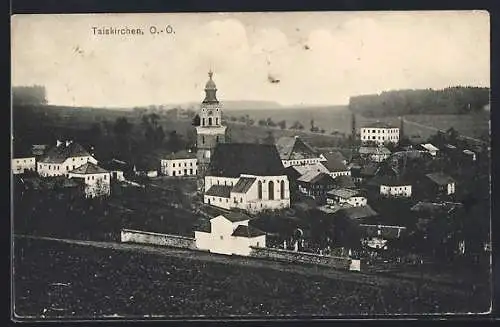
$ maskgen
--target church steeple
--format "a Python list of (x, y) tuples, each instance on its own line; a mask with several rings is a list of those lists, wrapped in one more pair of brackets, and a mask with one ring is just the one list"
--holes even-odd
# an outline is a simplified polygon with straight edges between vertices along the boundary
[(216, 97), (217, 88), (215, 83), (212, 78), (213, 76), (213, 72), (210, 68), (209, 74), (208, 72), (209, 78), (209, 79), (206, 84), (205, 89), (205, 94), (206, 92), (205, 98), (202, 103), (218, 103), (218, 101)]

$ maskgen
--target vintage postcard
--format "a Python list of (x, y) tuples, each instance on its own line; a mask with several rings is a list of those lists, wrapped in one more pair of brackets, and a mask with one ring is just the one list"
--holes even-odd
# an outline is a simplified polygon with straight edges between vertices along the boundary
[(488, 314), (492, 304), (490, 217), (490, 21), (487, 11), (392, 12), (319, 12), (13, 15), (11, 36), (12, 70), (12, 318), (16, 320), (197, 319), (258, 319), (324, 317), (404, 317), (410, 315)]

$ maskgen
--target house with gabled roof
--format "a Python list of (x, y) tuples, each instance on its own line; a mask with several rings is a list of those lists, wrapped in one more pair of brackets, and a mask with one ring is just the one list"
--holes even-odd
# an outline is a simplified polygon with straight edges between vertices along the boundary
[(68, 177), (71, 179), (80, 179), (84, 181), (85, 185), (85, 196), (88, 197), (110, 196), (110, 184), (111, 176), (110, 172), (96, 165), (91, 162), (88, 162), (69, 172)]
[(197, 154), (193, 152), (186, 150), (182, 150), (177, 152), (168, 154), (162, 157), (160, 161), (160, 168), (161, 174), (168, 176), (196, 176), (198, 172), (197, 161)]
[(297, 136), (293, 137), (282, 137), (277, 140), (276, 145), (280, 158), (284, 167), (318, 163), (326, 160), (322, 154), (321, 154), (301, 138)]
[(46, 152), (44, 156), (37, 162), (37, 171), (40, 176), (44, 177), (65, 175), (68, 176), (69, 172), (79, 167), (88, 162), (92, 162), (95, 166), (98, 162), (84, 147), (77, 143), (72, 141), (61, 142), (57, 140), (57, 145)]
[(248, 224), (252, 217), (241, 212), (235, 211), (229, 211), (210, 220), (210, 225), (199, 231), (195, 231), (195, 235), (196, 247), (201, 250), (206, 250), (212, 253), (247, 256), (250, 255), (251, 247), (266, 247), (266, 234), (260, 230)]
[(204, 203), (224, 208), (238, 208), (253, 213), (268, 209), (282, 209), (290, 207), (290, 198), (289, 181), (278, 153), (274, 145), (243, 143), (220, 143), (215, 149), (204, 179)]
[(334, 178), (327, 173), (314, 171), (310, 171), (300, 177), (297, 181), (298, 186), (301, 193), (308, 196), (318, 200), (322, 201), (326, 199), (326, 193), (334, 187)]
[(344, 157), (340, 152), (327, 152), (329, 153), (322, 153), (326, 160), (320, 163), (325, 167), (326, 167), (331, 177), (335, 178), (339, 176), (351, 176), (351, 171), (346, 165), (347, 161)]
[(432, 197), (448, 196), (456, 193), (456, 183), (454, 179), (450, 176), (442, 172), (436, 172), (434, 173), (430, 173), (425, 175), (426, 179), (426, 185), (428, 185), (428, 190), (426, 195)]
[(333, 189), (327, 192), (327, 204), (334, 205), (341, 205), (347, 203), (353, 206), (362, 206), (367, 205), (367, 199), (365, 195), (359, 190), (355, 189), (341, 188)]
[(375, 188), (380, 195), (386, 197), (403, 197), (410, 198), (412, 195), (412, 181), (408, 178), (404, 176), (396, 176), (384, 175), (382, 176), (376, 176), (370, 180), (367, 184), (370, 188), (371, 187)]

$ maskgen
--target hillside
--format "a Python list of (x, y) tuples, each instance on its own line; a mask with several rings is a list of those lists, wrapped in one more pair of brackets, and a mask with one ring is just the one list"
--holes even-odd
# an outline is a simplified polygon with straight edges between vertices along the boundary
[(468, 114), (476, 112), (484, 111), (490, 101), (490, 88), (470, 87), (460, 87), (447, 88), (440, 90), (427, 89), (423, 90), (399, 90), (384, 92), (380, 94), (371, 94), (351, 97), (349, 103), (349, 109), (353, 112), (368, 117), (374, 117), (395, 116), (425, 114)]

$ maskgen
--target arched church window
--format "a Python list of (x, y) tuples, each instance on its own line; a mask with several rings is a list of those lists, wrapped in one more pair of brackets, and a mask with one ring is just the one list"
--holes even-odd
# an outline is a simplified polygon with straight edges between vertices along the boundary
[(212, 118), (210, 117), (208, 118), (209, 126), (212, 126)]
[(269, 200), (274, 200), (274, 183), (273, 181), (269, 181), (268, 186)]
[(202, 144), (205, 144), (205, 137), (203, 134), (202, 139)]
[(281, 199), (284, 199), (285, 197), (285, 184), (283, 180), (280, 183), (280, 195)]
[(215, 118), (216, 120), (215, 124), (218, 125), (219, 124), (218, 119), (219, 118)]
[(258, 181), (258, 198), (259, 200), (262, 199), (262, 182), (260, 181)]
[(205, 126), (205, 118), (203, 118), (202, 121), (202, 126)]

